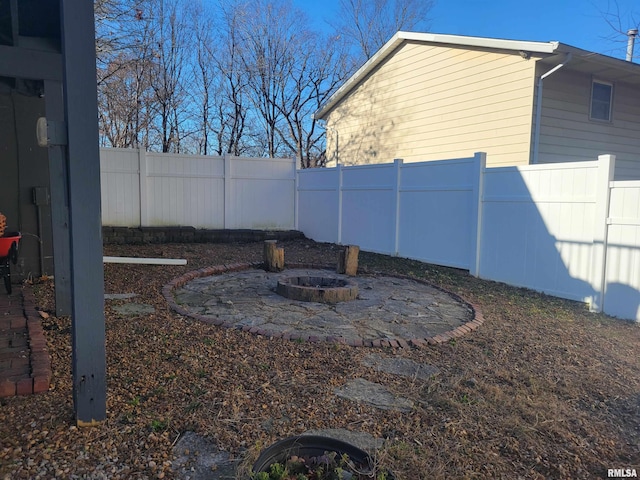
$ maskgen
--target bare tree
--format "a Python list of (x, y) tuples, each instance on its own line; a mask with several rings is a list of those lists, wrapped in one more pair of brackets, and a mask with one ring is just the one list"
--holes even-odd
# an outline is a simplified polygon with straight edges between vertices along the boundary
[(245, 3), (235, 3), (234, 16), (239, 42), (229, 43), (236, 46), (241, 58), (253, 108), (253, 117), (257, 118), (262, 128), (262, 135), (254, 140), (264, 142), (264, 154), (269, 156), (294, 155), (299, 158), (301, 167), (320, 166), (324, 164), (323, 158), (324, 142), (323, 133), (317, 126), (312, 114), (337, 88), (350, 72), (349, 59), (343, 44), (336, 36), (326, 39), (320, 34), (312, 30), (304, 13), (285, 0), (252, 0)]
[(340, 0), (340, 13), (336, 16), (339, 20), (330, 23), (338, 34), (344, 35), (348, 41), (357, 49), (356, 56), (360, 62), (368, 59), (381, 47), (399, 30), (410, 30), (416, 28), (426, 28), (430, 22), (428, 16), (433, 4), (433, 0)]
[(141, 129), (141, 116), (140, 108), (141, 104), (139, 100), (145, 79), (139, 76), (134, 62), (116, 57), (110, 61), (107, 67), (99, 70), (99, 77), (103, 78), (98, 94), (100, 110), (99, 115), (103, 144), (107, 144), (113, 147), (132, 148), (138, 146), (138, 135)]
[(153, 102), (151, 106), (155, 114), (152, 129), (156, 136), (156, 141), (161, 147), (161, 152), (180, 152), (182, 139), (186, 134), (182, 130), (186, 108), (184, 103), (185, 97), (184, 83), (188, 81), (185, 66), (188, 59), (187, 52), (190, 46), (184, 12), (180, 10), (180, 4), (178, 0), (155, 0), (154, 5), (153, 28), (151, 32), (153, 45), (151, 71), (149, 82), (154, 93)]
[[(609, 26), (612, 32), (604, 38), (613, 45), (608, 54), (625, 58), (628, 56), (628, 47), (631, 42), (637, 42), (638, 32), (640, 29), (640, 7), (635, 10), (622, 11), (617, 1), (614, 0), (607, 3), (607, 9), (600, 12), (606, 22)], [(634, 53), (629, 60), (632, 61), (640, 56), (640, 52), (632, 48)]]
[(286, 130), (280, 131), (283, 141), (291, 152), (295, 152), (302, 168), (325, 166), (326, 161), (324, 150), (324, 131), (320, 129), (312, 115), (328, 98), (346, 78), (350, 72), (348, 56), (341, 43), (334, 37), (327, 38), (323, 44), (319, 39), (319, 35), (309, 32), (302, 32), (301, 43), (297, 49), (299, 53), (287, 74), (287, 82), (276, 105), (285, 122)]
[(95, 4), (97, 22), (98, 80), (100, 107), (100, 121), (103, 143), (121, 147), (139, 146), (177, 152), (184, 148), (183, 142), (191, 132), (188, 103), (183, 86), (189, 80), (185, 74), (186, 66), (190, 61), (188, 53), (190, 40), (182, 7), (182, 0), (97, 0)]
[(300, 18), (296, 16), (296, 11), (288, 1), (281, 2), (254, 0), (246, 3), (238, 4), (236, 8), (236, 18), (242, 19), (241, 27), (241, 42), (240, 53), (244, 68), (248, 76), (248, 85), (251, 92), (251, 101), (258, 117), (264, 128), (264, 137), (266, 141), (266, 155), (273, 157), (279, 155), (279, 141), (278, 124), (281, 120), (281, 113), (277, 106), (286, 82), (286, 76), (291, 64), (295, 59), (295, 53), (291, 38)]
[(139, 1), (135, 2), (132, 8), (128, 3), (122, 0), (94, 0), (94, 6), (96, 37), (96, 54), (98, 67), (104, 67), (115, 56), (120, 55), (122, 51), (127, 49), (131, 43), (131, 30), (125, 27), (136, 19), (132, 13), (140, 10), (138, 7)]
[(218, 75), (218, 90), (220, 94), (216, 102), (216, 110), (217, 114), (215, 128), (219, 154), (226, 153), (237, 155), (252, 150), (252, 136), (248, 133), (249, 113), (249, 75), (245, 68), (242, 48), (243, 30), (245, 23), (246, 9), (236, 4), (222, 10), (222, 21), (220, 29), (223, 33), (216, 45), (216, 54), (212, 56)]
[(215, 75), (212, 65), (215, 59), (210, 46), (212, 42), (213, 21), (208, 15), (201, 2), (194, 2), (191, 13), (191, 20), (195, 37), (196, 61), (194, 68), (194, 81), (192, 97), (197, 106), (196, 116), (198, 153), (204, 155), (209, 154), (211, 131), (211, 114), (215, 91)]
[[(203, 154), (222, 153), (276, 156), (295, 155), (303, 168), (324, 165), (324, 133), (311, 116), (354, 70), (352, 48), (343, 35), (326, 36), (313, 30), (304, 13), (293, 6), (290, 0), (224, 0), (216, 10), (209, 0), (96, 0), (96, 18), (100, 17), (97, 49), (101, 52), (98, 64), (99, 76), (100, 121), (103, 144), (121, 147), (141, 147), (168, 152), (192, 151)], [(385, 28), (395, 31), (396, 26), (408, 27), (423, 13), (425, 3), (417, 0), (372, 0), (369, 4), (359, 0), (341, 0), (355, 12), (361, 8), (376, 21), (366, 25), (359, 12), (357, 29), (370, 30), (367, 49), (378, 38), (386, 40)]]
[[(97, 48), (100, 52), (97, 63), (98, 100), (100, 108), (99, 117), (103, 144), (109, 144), (114, 147), (135, 147), (145, 140), (141, 138), (149, 123), (148, 112), (150, 57), (150, 24), (142, 15), (143, 10), (139, 8), (127, 9), (117, 0), (101, 0), (95, 5), (107, 10), (103, 11), (103, 24), (97, 23)], [(108, 16), (106, 12), (118, 12)]]

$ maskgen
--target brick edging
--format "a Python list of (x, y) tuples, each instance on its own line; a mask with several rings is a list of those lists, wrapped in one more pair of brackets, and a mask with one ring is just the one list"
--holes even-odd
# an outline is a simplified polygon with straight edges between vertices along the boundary
[(40, 393), (48, 391), (52, 375), (50, 358), (46, 339), (42, 325), (42, 321), (35, 307), (35, 296), (32, 287), (27, 287), (23, 289), (23, 306), (28, 328), (31, 365), (32, 393)]
[(0, 385), (0, 397), (6, 397), (18, 395), (26, 395), (48, 391), (50, 382), (52, 376), (50, 359), (46, 340), (39, 316), (35, 307), (35, 298), (32, 288), (25, 286), (21, 291), (23, 312), (27, 330), (29, 357), (29, 373), (3, 379)]
[[(360, 337), (349, 339), (329, 335), (323, 336), (276, 332), (254, 326), (239, 326), (234, 322), (227, 322), (191, 312), (176, 303), (172, 294), (174, 289), (181, 287), (190, 281), (201, 277), (258, 268), (264, 266), (263, 262), (252, 263), (240, 263), (207, 267), (189, 272), (172, 280), (162, 288), (162, 293), (172, 310), (179, 314), (210, 324), (243, 331), (271, 338), (281, 338), (287, 340), (302, 341), (314, 343), (323, 342), (354, 346), (404, 348), (425, 348), (431, 345), (437, 345), (465, 335), (479, 328), (484, 322), (484, 318), (479, 306), (466, 300), (461, 296), (433, 284), (425, 280), (404, 275), (390, 274), (379, 272), (374, 273), (391, 277), (407, 279), (430, 286), (447, 294), (470, 307), (473, 314), (473, 319), (449, 331), (431, 337), (406, 339), (398, 338), (390, 338), (371, 340), (365, 340)], [(335, 266), (301, 263), (285, 264), (287, 269), (316, 269), (335, 270)], [(371, 274), (375, 272), (362, 271)]]

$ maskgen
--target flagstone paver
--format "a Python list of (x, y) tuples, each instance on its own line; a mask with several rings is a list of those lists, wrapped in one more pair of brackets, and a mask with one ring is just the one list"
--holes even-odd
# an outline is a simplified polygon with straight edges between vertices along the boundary
[[(476, 308), (455, 295), (417, 279), (384, 275), (362, 275), (346, 277), (331, 270), (308, 266), (291, 266), (283, 271), (275, 273), (258, 268), (256, 264), (238, 264), (231, 266), (211, 267), (187, 274), (174, 280), (162, 290), (165, 297), (175, 311), (202, 321), (247, 331), (259, 335), (315, 342), (324, 341), (357, 346), (404, 348), (425, 348), (431, 343), (440, 343), (472, 329), (460, 328), (471, 322), (482, 323), (482, 316)], [(332, 279), (348, 279), (357, 283), (359, 294), (355, 300), (331, 304), (298, 301), (280, 296), (275, 292), (278, 281), (284, 277), (320, 276)]]
[(382, 385), (377, 383), (371, 382), (361, 378), (357, 378), (347, 382), (342, 386), (337, 388), (334, 392), (337, 396), (361, 403), (367, 404), (383, 410), (394, 410), (406, 413), (412, 410), (413, 404), (411, 400), (401, 397), (395, 395)]

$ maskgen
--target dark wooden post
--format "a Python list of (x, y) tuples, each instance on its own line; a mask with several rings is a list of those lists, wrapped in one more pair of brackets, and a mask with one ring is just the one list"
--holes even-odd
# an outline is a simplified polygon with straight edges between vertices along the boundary
[(358, 264), (359, 246), (349, 245), (342, 250), (338, 252), (337, 273), (342, 274), (346, 274), (350, 276), (354, 276), (357, 274)]
[[(66, 135), (63, 143), (49, 140), (48, 148), (50, 175), (51, 203), (55, 282), (55, 307), (57, 316), (70, 316), (72, 311), (70, 269), (70, 249), (67, 176), (67, 168), (65, 152), (67, 141)], [(64, 110), (62, 81), (44, 80), (45, 90), (46, 116), (47, 120), (60, 125), (64, 124)]]
[(61, 20), (65, 113), (68, 138), (67, 158), (72, 304), (72, 358), (74, 407), (77, 426), (91, 426), (103, 421), (106, 417), (106, 369), (103, 268), (102, 255), (99, 141), (98, 137), (95, 38), (93, 2), (82, 0), (61, 0)]
[(277, 240), (266, 240), (264, 243), (264, 262), (265, 270), (271, 272), (278, 272), (284, 270), (284, 248), (277, 248)]

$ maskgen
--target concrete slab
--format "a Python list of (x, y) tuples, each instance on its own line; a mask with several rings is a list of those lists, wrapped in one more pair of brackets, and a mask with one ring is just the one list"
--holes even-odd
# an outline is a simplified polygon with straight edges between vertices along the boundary
[(413, 378), (422, 380), (426, 380), (439, 372), (439, 369), (433, 366), (418, 363), (409, 359), (401, 358), (386, 358), (376, 354), (371, 354), (364, 358), (363, 363), (367, 366), (373, 367), (380, 371), (409, 378)]
[(214, 442), (194, 432), (186, 432), (179, 440), (173, 448), (173, 452), (176, 458), (171, 464), (177, 478), (185, 480), (235, 480), (239, 460), (231, 458), (228, 452), (220, 451)]
[(365, 380), (361, 378), (351, 380), (341, 387), (334, 390), (334, 392), (337, 396), (361, 403), (367, 404), (383, 410), (396, 410), (402, 412), (409, 412), (413, 407), (413, 402), (408, 399), (396, 396), (390, 392), (382, 385)]
[(104, 293), (104, 299), (107, 300), (124, 300), (134, 298), (138, 295), (134, 293), (114, 294), (108, 294)]
[(156, 312), (153, 306), (146, 304), (129, 303), (112, 307), (118, 313), (128, 316), (138, 316), (151, 314)]

